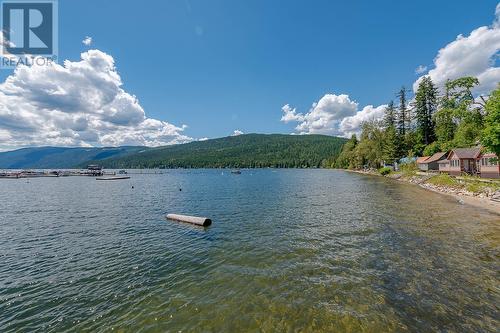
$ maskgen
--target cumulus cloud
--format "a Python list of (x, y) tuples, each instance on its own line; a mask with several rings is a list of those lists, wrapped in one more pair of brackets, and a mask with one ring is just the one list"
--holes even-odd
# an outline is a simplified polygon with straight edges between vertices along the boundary
[(91, 45), (93, 40), (92, 37), (88, 36), (86, 36), (82, 41), (83, 44), (87, 46), (90, 46)]
[[(476, 76), (479, 80), (480, 84), (475, 91), (476, 94), (488, 93), (495, 88), (500, 80), (500, 68), (495, 66), (495, 61), (498, 60), (500, 48), (500, 4), (498, 4), (495, 11), (496, 16), (492, 26), (483, 26), (474, 30), (467, 36), (460, 35), (453, 41), (440, 49), (434, 61), (434, 68), (427, 73), (431, 78), (439, 87), (443, 87), (447, 79), (455, 79), (464, 76)], [(415, 92), (422, 77), (421, 77), (412, 85)]]
[(420, 65), (415, 69), (415, 74), (422, 74), (426, 72), (428, 68), (426, 67), (428, 66)]
[(335, 95), (337, 94), (326, 94), (317, 102), (313, 103), (309, 111), (305, 114), (297, 113), (296, 109), (291, 107), (287, 104), (282, 107), (283, 116), (280, 120), (286, 123), (293, 121), (300, 123), (295, 128), (299, 134), (317, 134), (342, 135), (339, 128), (341, 122), (344, 118), (356, 115), (358, 104), (350, 100), (349, 96), (345, 94)]
[(281, 121), (287, 123), (294, 121), (303, 121), (304, 119), (304, 115), (300, 113), (297, 113), (295, 108), (291, 108), (288, 103), (282, 107), (283, 116), (282, 114)]
[(348, 137), (352, 136), (352, 134), (359, 134), (361, 130), (361, 126), (364, 122), (372, 120), (379, 120), (383, 118), (385, 109), (388, 105), (382, 105), (375, 107), (373, 105), (369, 105), (364, 107), (361, 111), (358, 111), (355, 115), (348, 117), (344, 118), (339, 125), (339, 129), (343, 136)]
[(236, 131), (235, 129), (231, 135), (232, 136), (238, 136), (244, 134), (244, 132), (238, 129), (236, 129)]
[(141, 145), (154, 146), (186, 142), (193, 140), (184, 134), (185, 124), (179, 127), (164, 121), (145, 117), (144, 111), (136, 97), (123, 90), (121, 78), (116, 69), (113, 57), (98, 50), (90, 50), (81, 54), (81, 61), (65, 61), (63, 65), (53, 64), (49, 66), (19, 66), (0, 86), (0, 148), (15, 148), (23, 146), (40, 146), (44, 145), (65, 146), (100, 146)]

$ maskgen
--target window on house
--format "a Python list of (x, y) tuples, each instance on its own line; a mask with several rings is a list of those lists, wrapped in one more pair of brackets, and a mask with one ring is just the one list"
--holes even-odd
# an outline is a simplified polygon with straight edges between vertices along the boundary
[(498, 165), (498, 160), (494, 158), (493, 158), (486, 157), (481, 159), (481, 165), (486, 166), (494, 166)]

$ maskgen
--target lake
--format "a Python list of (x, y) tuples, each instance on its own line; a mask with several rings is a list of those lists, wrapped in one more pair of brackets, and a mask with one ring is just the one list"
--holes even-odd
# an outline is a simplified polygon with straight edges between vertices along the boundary
[[(0, 332), (114, 331), (121, 332), (308, 332), (429, 332), (433, 331), (496, 332), (499, 326), (500, 216), (480, 209), (459, 204), (455, 199), (381, 177), (368, 176), (333, 170), (260, 170), (242, 170), (242, 175), (231, 175), (228, 170), (168, 170), (156, 175), (134, 174), (130, 180), (101, 182), (85, 177), (73, 177), (0, 180)], [(213, 225), (205, 228), (164, 220), (168, 212), (212, 217)]]

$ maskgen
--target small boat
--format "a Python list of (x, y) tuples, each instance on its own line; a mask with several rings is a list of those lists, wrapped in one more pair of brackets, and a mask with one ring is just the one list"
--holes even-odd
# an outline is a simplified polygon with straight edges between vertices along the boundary
[(125, 170), (119, 170), (118, 174), (121, 175), (126, 175), (127, 173), (127, 171)]
[(241, 174), (241, 171), (239, 170), (231, 170), (231, 173), (234, 174)]
[(119, 180), (130, 179), (130, 176), (114, 176), (110, 177), (97, 177), (96, 180)]

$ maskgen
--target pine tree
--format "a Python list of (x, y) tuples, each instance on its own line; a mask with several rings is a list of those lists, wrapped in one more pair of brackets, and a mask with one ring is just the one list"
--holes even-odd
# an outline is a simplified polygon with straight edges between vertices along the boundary
[(419, 85), (415, 98), (416, 106), (416, 110), (417, 130), (420, 135), (423, 144), (428, 145), (434, 141), (434, 131), (433, 116), (437, 108), (437, 90), (429, 76), (424, 76)]
[(386, 128), (393, 127), (396, 125), (396, 111), (394, 106), (394, 102), (391, 100), (386, 108), (385, 107), (384, 125)]
[(395, 127), (392, 125), (387, 128), (385, 132), (384, 140), (383, 145), (383, 160), (387, 163), (391, 164), (398, 159), (398, 138)]
[(397, 94), (398, 99), (399, 97), (398, 127), (398, 131), (400, 136), (404, 137), (406, 133), (408, 118), (407, 112), (406, 94), (406, 90), (404, 86), (403, 86)]

